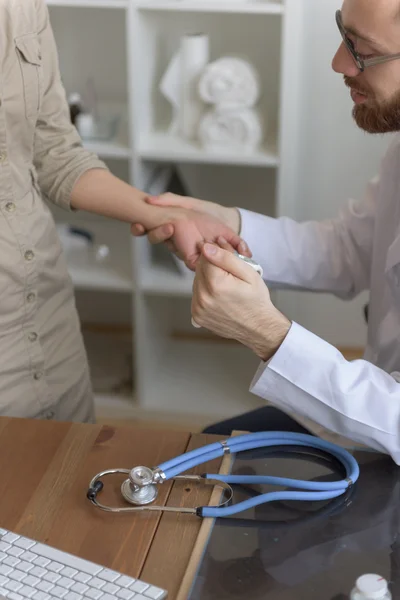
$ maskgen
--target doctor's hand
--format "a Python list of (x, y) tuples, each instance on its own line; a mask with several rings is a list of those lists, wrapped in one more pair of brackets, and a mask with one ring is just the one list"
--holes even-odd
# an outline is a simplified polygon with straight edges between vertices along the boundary
[(268, 288), (258, 273), (234, 254), (213, 244), (205, 244), (202, 251), (202, 256), (196, 268), (196, 275), (193, 286), (192, 317), (197, 324), (224, 338), (235, 339), (252, 350), (263, 361), (269, 360), (276, 352), (284, 340), (291, 326), (290, 321), (276, 309), (271, 300)]

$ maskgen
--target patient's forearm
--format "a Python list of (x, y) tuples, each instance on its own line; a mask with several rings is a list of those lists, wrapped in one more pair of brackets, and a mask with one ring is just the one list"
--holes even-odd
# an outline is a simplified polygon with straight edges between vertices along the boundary
[(93, 169), (84, 173), (76, 183), (72, 191), (71, 202), (72, 207), (79, 210), (83, 210), (129, 223), (141, 222), (149, 229), (165, 223), (170, 217), (174, 209), (161, 207), (154, 207), (145, 202), (147, 195), (143, 192), (131, 186), (113, 175), (108, 171), (100, 169)]

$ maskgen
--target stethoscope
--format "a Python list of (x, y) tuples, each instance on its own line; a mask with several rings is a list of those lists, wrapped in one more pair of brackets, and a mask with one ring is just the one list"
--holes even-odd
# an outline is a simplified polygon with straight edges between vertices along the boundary
[[(203, 517), (228, 517), (262, 504), (274, 501), (321, 501), (334, 499), (345, 494), (357, 482), (359, 475), (359, 467), (357, 461), (347, 450), (329, 442), (306, 434), (283, 432), (259, 432), (231, 437), (223, 441), (218, 441), (195, 450), (186, 453), (165, 462), (154, 468), (139, 466), (130, 469), (110, 469), (97, 474), (90, 482), (87, 497), (96, 507), (109, 512), (120, 513), (146, 511), (179, 512), (187, 513)], [(236, 454), (252, 449), (279, 447), (301, 447), (321, 450), (336, 459), (343, 467), (346, 477), (342, 480), (326, 482), (304, 481), (284, 477), (210, 474), (196, 475), (181, 475), (188, 470), (228, 454)], [(217, 506), (185, 507), (175, 507), (154, 505), (161, 484), (173, 480), (180, 480), (208, 484), (221, 487), (225, 494), (223, 501)], [(128, 478), (121, 484), (121, 493), (124, 500), (134, 506), (124, 507), (107, 506), (98, 501), (97, 495), (105, 487), (101, 478), (114, 474), (127, 474)], [(232, 504), (234, 493), (232, 488), (233, 484), (246, 485), (266, 485), (281, 486), (290, 490), (270, 492), (257, 495), (236, 504)], [(287, 448), (289, 454), (296, 456), (296, 448)]]

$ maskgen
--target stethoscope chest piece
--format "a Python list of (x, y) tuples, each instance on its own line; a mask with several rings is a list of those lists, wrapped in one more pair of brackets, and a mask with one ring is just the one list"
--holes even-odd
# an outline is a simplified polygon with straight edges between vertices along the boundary
[(129, 503), (138, 506), (150, 504), (156, 499), (158, 492), (157, 487), (153, 482), (154, 478), (153, 470), (147, 467), (138, 466), (132, 469), (129, 474), (129, 478), (122, 483), (121, 488), (122, 497)]

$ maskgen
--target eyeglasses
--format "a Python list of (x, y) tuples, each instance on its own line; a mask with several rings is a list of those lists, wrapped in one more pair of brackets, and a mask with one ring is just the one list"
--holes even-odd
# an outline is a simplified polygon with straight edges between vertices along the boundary
[(353, 58), (357, 66), (362, 73), (366, 68), (384, 63), (395, 60), (400, 59), (400, 53), (396, 54), (378, 56), (370, 58), (364, 59), (362, 57), (357, 51), (353, 42), (348, 36), (347, 32), (343, 25), (341, 13), (341, 10), (336, 10), (336, 22), (345, 45)]

